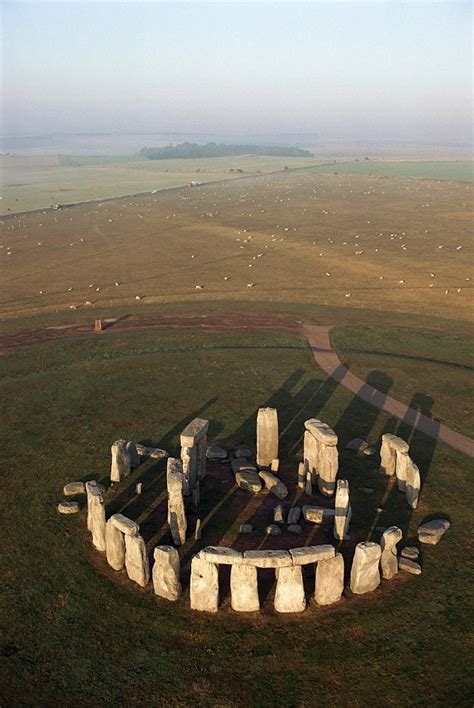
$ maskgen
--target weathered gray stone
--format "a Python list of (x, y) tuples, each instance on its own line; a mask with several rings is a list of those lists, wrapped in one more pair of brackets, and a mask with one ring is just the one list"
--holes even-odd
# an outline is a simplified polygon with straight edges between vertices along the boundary
[(313, 492), (312, 485), (312, 474), (308, 469), (307, 473), (305, 485), (305, 491), (306, 495), (311, 496)]
[(137, 468), (140, 464), (140, 460), (135, 442), (131, 441), (128, 441), (125, 446), (128, 453), (130, 457), (131, 464), (131, 468)]
[(379, 565), (381, 554), (381, 548), (379, 544), (371, 542), (364, 542), (357, 544), (351, 570), (350, 588), (353, 593), (357, 594), (361, 594), (374, 591), (380, 584), (380, 578)]
[(239, 447), (235, 452), (235, 457), (238, 458), (245, 458), (247, 459), (252, 457), (252, 452), (250, 448), (244, 447)]
[(206, 455), (207, 459), (212, 461), (226, 459), (228, 455), (227, 451), (219, 445), (214, 443), (207, 447)]
[(301, 463), (300, 462), (298, 468), (297, 481), (297, 485), (299, 489), (305, 489), (307, 470), (304, 462)]
[(231, 569), (230, 583), (231, 593), (231, 606), (233, 610), (240, 612), (251, 612), (258, 611), (260, 607), (258, 591), (257, 572), (257, 568), (252, 566), (244, 565), (233, 565)]
[(299, 521), (301, 516), (301, 509), (299, 506), (295, 506), (290, 509), (288, 513), (287, 522), (289, 525), (294, 524), (298, 524)]
[(303, 516), (305, 521), (310, 522), (316, 524), (320, 524), (323, 522), (325, 509), (324, 508), (311, 505), (304, 505), (302, 511), (303, 509)]
[(194, 447), (197, 439), (207, 436), (209, 425), (209, 421), (204, 419), (195, 418), (188, 424), (182, 432), (180, 438), (181, 447)]
[(199, 554), (201, 558), (209, 563), (230, 565), (237, 564), (241, 564), (243, 560), (243, 554), (241, 552), (229, 547), (219, 546), (209, 546), (201, 550)]
[(266, 527), (265, 532), (268, 535), (276, 536), (281, 534), (282, 533), (281, 529), (278, 525), (274, 524), (271, 524)]
[(304, 459), (303, 464), (305, 465), (306, 475), (306, 480), (308, 477), (308, 471), (310, 474), (310, 479), (316, 483), (318, 472), (318, 460), (319, 446), (318, 442), (310, 432), (307, 429), (304, 434)]
[(125, 535), (125, 567), (129, 578), (144, 588), (148, 583), (150, 579), (150, 570), (148, 557), (144, 540), (140, 535), (136, 536)]
[(106, 522), (104, 501), (101, 493), (95, 483), (86, 483), (88, 510), (88, 516), (87, 525), (92, 535), (92, 542), (96, 549), (102, 552), (106, 550), (105, 535)]
[(342, 554), (338, 553), (332, 557), (318, 562), (316, 567), (315, 588), (315, 600), (318, 605), (328, 605), (340, 601), (344, 587), (344, 562)]
[(88, 530), (91, 530), (91, 516), (89, 513), (89, 506), (92, 502), (91, 501), (94, 489), (97, 494), (102, 494), (99, 483), (95, 480), (91, 480), (85, 483), (85, 489), (87, 497), (87, 506), (88, 510), (87, 521), (87, 526)]
[(216, 564), (207, 562), (198, 552), (193, 558), (191, 564), (190, 591), (190, 601), (191, 609), (209, 612), (218, 612), (219, 589), (218, 568)]
[(135, 446), (139, 457), (157, 459), (164, 459), (170, 456), (167, 451), (157, 448), (146, 446), (135, 442)]
[(231, 468), (233, 473), (236, 474), (243, 471), (249, 471), (256, 472), (257, 470), (256, 466), (251, 462), (249, 462), (247, 458), (236, 458), (231, 461)]
[(258, 493), (262, 488), (262, 481), (257, 473), (249, 470), (238, 472), (235, 475), (235, 481), (238, 487), (250, 492), (254, 493)]
[(311, 419), (305, 422), (306, 431), (304, 435), (304, 460), (311, 474), (311, 478), (313, 483), (317, 481), (320, 491), (326, 496), (331, 496), (334, 492), (338, 466), (337, 436), (331, 428), (317, 419)]
[(258, 473), (264, 483), (266, 488), (278, 498), (282, 500), (286, 498), (288, 494), (288, 490), (286, 486), (272, 473), (267, 471), (262, 471)]
[(346, 449), (352, 450), (358, 452), (362, 452), (369, 446), (367, 441), (363, 439), (357, 437), (352, 439), (351, 439), (347, 445), (346, 444)]
[(319, 452), (318, 469), (318, 486), (321, 493), (326, 496), (333, 496), (336, 486), (336, 480), (338, 469), (338, 452), (336, 446), (321, 445)]
[(347, 539), (349, 532), (349, 526), (352, 512), (351, 511), (349, 492), (349, 484), (347, 480), (340, 479), (337, 482), (335, 501), (334, 532), (334, 537), (339, 540)]
[(277, 580), (275, 592), (274, 605), (276, 611), (282, 613), (290, 613), (303, 612), (306, 606), (302, 572), (301, 566), (294, 566), (290, 567), (282, 567), (277, 570), (276, 575)]
[(182, 545), (186, 540), (187, 523), (183, 495), (184, 476), (182, 470), (182, 461), (175, 458), (168, 458), (167, 467), (168, 514), (168, 520), (173, 540), (176, 545)]
[(249, 534), (253, 533), (254, 529), (253, 525), (249, 523), (245, 523), (240, 525), (239, 532), (242, 534)]
[(405, 481), (405, 489), (407, 501), (412, 509), (417, 509), (421, 486), (421, 476), (417, 465), (409, 458), (408, 459), (405, 469), (406, 478)]
[(335, 548), (329, 544), (321, 544), (323, 545), (308, 546), (290, 549), (289, 553), (290, 553), (292, 559), (293, 565), (305, 565), (314, 563), (334, 557), (335, 553)]
[(180, 455), (182, 464), (183, 478), (183, 495), (188, 496), (191, 494), (197, 482), (197, 447), (182, 447)]
[(306, 430), (319, 442), (326, 446), (337, 446), (338, 438), (335, 432), (329, 426), (318, 419), (314, 418), (306, 421), (305, 426)]
[(278, 458), (279, 435), (277, 410), (273, 408), (260, 408), (257, 415), (257, 465), (265, 467), (269, 467), (274, 459)]
[(450, 527), (450, 522), (445, 519), (436, 519), (420, 525), (417, 532), (419, 541), (425, 544), (436, 545), (444, 534)]
[(415, 546), (408, 546), (404, 548), (403, 548), (400, 555), (405, 558), (416, 561), (419, 557), (420, 552), (418, 548)]
[(382, 575), (383, 578), (389, 580), (393, 578), (398, 572), (397, 543), (401, 540), (403, 535), (401, 529), (395, 526), (392, 526), (387, 529), (384, 532), (381, 539), (381, 547), (382, 551), (380, 560)]
[(58, 512), (62, 514), (73, 514), (77, 513), (80, 509), (79, 503), (72, 501), (65, 501), (59, 503), (57, 507)]
[(284, 523), (285, 519), (284, 508), (282, 504), (277, 504), (274, 508), (273, 514), (274, 522), (277, 523)]
[(399, 558), (399, 569), (407, 572), (412, 574), (419, 575), (422, 573), (422, 569), (420, 565), (416, 561), (404, 557)]
[(279, 469), (279, 459), (273, 459), (270, 466), (270, 470), (274, 473), (278, 473)]
[(289, 567), (293, 565), (292, 557), (288, 551), (280, 550), (253, 550), (249, 551), (244, 551), (242, 563), (260, 568), (276, 568)]
[(126, 535), (135, 536), (139, 535), (139, 527), (138, 523), (119, 513), (110, 516), (110, 521), (114, 524), (116, 528)]
[(390, 433), (386, 433), (382, 435), (381, 456), (381, 460), (380, 471), (386, 475), (391, 476), (395, 474), (397, 465), (397, 452), (407, 453), (409, 448), (408, 444), (400, 438)]
[(399, 490), (405, 492), (406, 490), (406, 486), (407, 468), (409, 464), (410, 460), (408, 453), (396, 449), (396, 473), (397, 485)]
[(152, 573), (153, 588), (156, 595), (171, 601), (175, 601), (180, 597), (182, 589), (180, 582), (180, 561), (178, 551), (173, 546), (157, 546), (154, 550), (154, 563)]
[(296, 534), (301, 534), (303, 531), (303, 527), (299, 524), (289, 524), (287, 528), (288, 532)]
[(86, 490), (85, 491), (85, 486), (84, 482), (72, 482), (65, 485), (63, 489), (64, 496), (70, 496), (80, 494), (84, 494)]
[(108, 564), (115, 570), (119, 571), (123, 569), (125, 565), (125, 536), (113, 522), (112, 516), (106, 523), (105, 541), (106, 543), (106, 556)]
[(111, 447), (111, 467), (110, 478), (111, 482), (119, 482), (129, 476), (131, 471), (131, 458), (130, 454), (126, 448), (126, 440), (116, 440)]

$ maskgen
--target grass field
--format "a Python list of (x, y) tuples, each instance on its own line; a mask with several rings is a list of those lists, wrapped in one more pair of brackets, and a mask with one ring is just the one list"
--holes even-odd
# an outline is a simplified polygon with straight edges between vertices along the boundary
[(341, 162), (334, 166), (323, 165), (316, 170), (323, 173), (330, 172), (340, 174), (356, 174), (383, 177), (392, 177), (416, 179), (424, 179), (474, 182), (474, 161), (427, 161), (379, 160), (359, 160), (348, 162)]
[[(171, 332), (114, 334), (112, 330), (106, 335), (34, 346), (2, 358), (5, 433), (0, 454), (4, 468), (1, 488), (2, 582), (2, 706), (62, 704), (105, 705), (313, 705), (324, 701), (336, 705), (470, 705), (468, 552), (473, 479), (462, 456), (395, 422), (325, 379), (302, 340), (283, 334), (224, 335)], [(228, 580), (222, 576), (223, 604), (216, 618), (190, 612), (187, 591), (176, 605), (156, 600), (151, 591), (134, 588), (121, 573), (111, 572), (100, 555), (92, 550), (83, 511), (79, 517), (60, 517), (55, 510), (64, 482), (108, 476), (110, 443), (121, 435), (158, 444), (176, 454), (179, 432), (190, 418), (200, 414), (211, 420), (210, 436), (227, 444), (255, 443), (255, 412), (260, 405), (277, 405), (280, 417), (282, 474), (288, 482), (292, 499), (304, 419), (316, 415), (335, 427), (341, 441), (341, 476), (351, 480), (354, 539), (366, 539), (373, 522), (400, 525), (409, 540), (420, 521), (429, 514), (442, 514), (451, 519), (452, 527), (437, 547), (423, 547), (423, 574), (419, 577), (402, 575), (367, 597), (345, 597), (339, 605), (324, 609), (311, 605), (302, 616), (286, 617), (273, 613), (271, 580), (261, 614), (245, 618), (229, 610)], [(384, 430), (397, 431), (410, 441), (412, 453), (425, 478), (421, 504), (414, 514), (377, 472), (378, 458), (357, 459), (342, 448), (349, 438), (359, 434), (375, 442)], [(239, 522), (258, 511), (256, 541), (261, 538), (274, 502), (263, 494), (260, 511), (249, 505), (246, 495), (234, 493), (224, 472), (209, 476), (203, 490), (203, 515), (207, 518), (201, 542), (190, 541), (181, 551), (184, 563), (201, 545), (221, 539), (232, 542)], [(125, 504), (127, 514), (140, 520), (149, 547), (168, 536), (155, 521), (163, 511), (164, 465), (160, 463), (145, 466), (106, 496), (109, 511)], [(130, 493), (140, 477), (144, 483), (144, 493), (137, 502)], [(382, 386), (387, 385), (382, 368), (368, 372)], [(375, 488), (372, 496), (361, 493), (360, 486)], [(296, 543), (283, 534), (282, 545)]]

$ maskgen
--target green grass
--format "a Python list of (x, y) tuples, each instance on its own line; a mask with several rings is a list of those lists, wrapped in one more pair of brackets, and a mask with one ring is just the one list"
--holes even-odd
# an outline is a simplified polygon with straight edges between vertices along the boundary
[(384, 177), (393, 177), (417, 179), (447, 180), (451, 181), (474, 182), (474, 163), (470, 161), (412, 161), (371, 159), (347, 162), (340, 162), (331, 166), (325, 165), (318, 167), (317, 171), (323, 173), (352, 174), (366, 175)]
[(453, 428), (470, 436), (474, 436), (472, 400), (467, 382), (472, 376), (474, 361), (472, 349), (472, 336), (428, 330), (417, 330), (379, 326), (375, 327), (361, 326), (356, 329), (349, 327), (334, 329), (331, 334), (332, 342), (340, 356), (353, 372), (365, 379), (374, 368), (382, 369), (387, 378), (386, 383), (389, 395), (420, 410)]
[[(2, 705), (135, 705), (308, 706), (325, 702), (335, 705), (469, 705), (469, 582), (467, 564), (473, 479), (465, 458), (415, 432), (409, 430), (327, 381), (302, 341), (283, 334), (221, 335), (171, 332), (115, 334), (38, 345), (1, 359), (5, 380), (0, 384), (4, 398), (1, 456), (4, 470), (0, 492), (3, 513), (0, 521), (1, 549)], [(215, 618), (190, 612), (187, 591), (177, 604), (169, 604), (131, 585), (121, 573), (110, 573), (101, 555), (92, 550), (84, 517), (62, 517), (55, 511), (64, 483), (77, 479), (102, 478), (109, 474), (109, 444), (119, 436), (149, 440), (177, 454), (179, 431), (194, 414), (211, 419), (210, 436), (225, 441), (255, 443), (255, 409), (277, 404), (280, 418), (282, 474), (292, 490), (302, 443), (303, 421), (316, 414), (336, 428), (341, 441), (341, 474), (351, 481), (354, 535), (365, 539), (378, 506), (385, 508), (378, 523), (400, 525), (408, 539), (428, 513), (448, 515), (453, 525), (438, 546), (423, 548), (423, 575), (398, 578), (367, 597), (344, 599), (339, 605), (323, 609), (311, 606), (302, 616), (286, 617), (273, 614), (270, 592), (258, 617), (242, 617), (228, 608), (228, 597)], [(404, 434), (425, 478), (420, 508), (412, 515), (398, 493), (387, 494), (386, 480), (377, 473), (377, 458), (357, 459), (342, 448), (354, 434), (376, 441), (385, 429)], [(109, 506), (118, 504), (141, 476), (144, 481), (143, 503), (154, 501), (164, 489), (164, 465), (160, 463), (141, 467), (130, 480), (106, 495)], [(184, 548), (188, 556), (211, 539), (231, 533), (237, 522), (234, 494), (205, 527), (202, 541)], [(212, 477), (203, 488), (203, 514), (211, 513), (229, 487)], [(268, 502), (264, 494), (259, 525), (268, 524)], [(143, 518), (147, 511), (131, 505), (126, 513)], [(158, 530), (145, 524), (148, 539), (153, 540)], [(374, 495), (361, 494), (361, 486), (374, 487)]]

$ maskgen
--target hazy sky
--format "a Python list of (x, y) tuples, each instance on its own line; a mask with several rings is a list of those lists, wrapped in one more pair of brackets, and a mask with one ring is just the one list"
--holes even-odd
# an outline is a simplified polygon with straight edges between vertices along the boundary
[(471, 141), (471, 87), (472, 16), (470, 3), (460, 2), (242, 2), (144, 2), (7, 2), (3, 2), (3, 135), (32, 135), (55, 132), (140, 131), (253, 132), (318, 132), (323, 139), (421, 140), (431, 142)]

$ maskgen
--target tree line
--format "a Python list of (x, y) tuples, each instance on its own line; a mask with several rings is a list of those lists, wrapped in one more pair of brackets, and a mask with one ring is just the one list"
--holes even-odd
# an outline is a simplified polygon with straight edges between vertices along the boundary
[(262, 156), (307, 157), (313, 157), (312, 153), (307, 150), (296, 147), (275, 146), (233, 145), (219, 144), (212, 142), (203, 145), (194, 143), (185, 142), (181, 144), (155, 148), (145, 147), (140, 150), (138, 154), (142, 157), (153, 160), (172, 159), (204, 158), (208, 157), (239, 156), (248, 154)]

